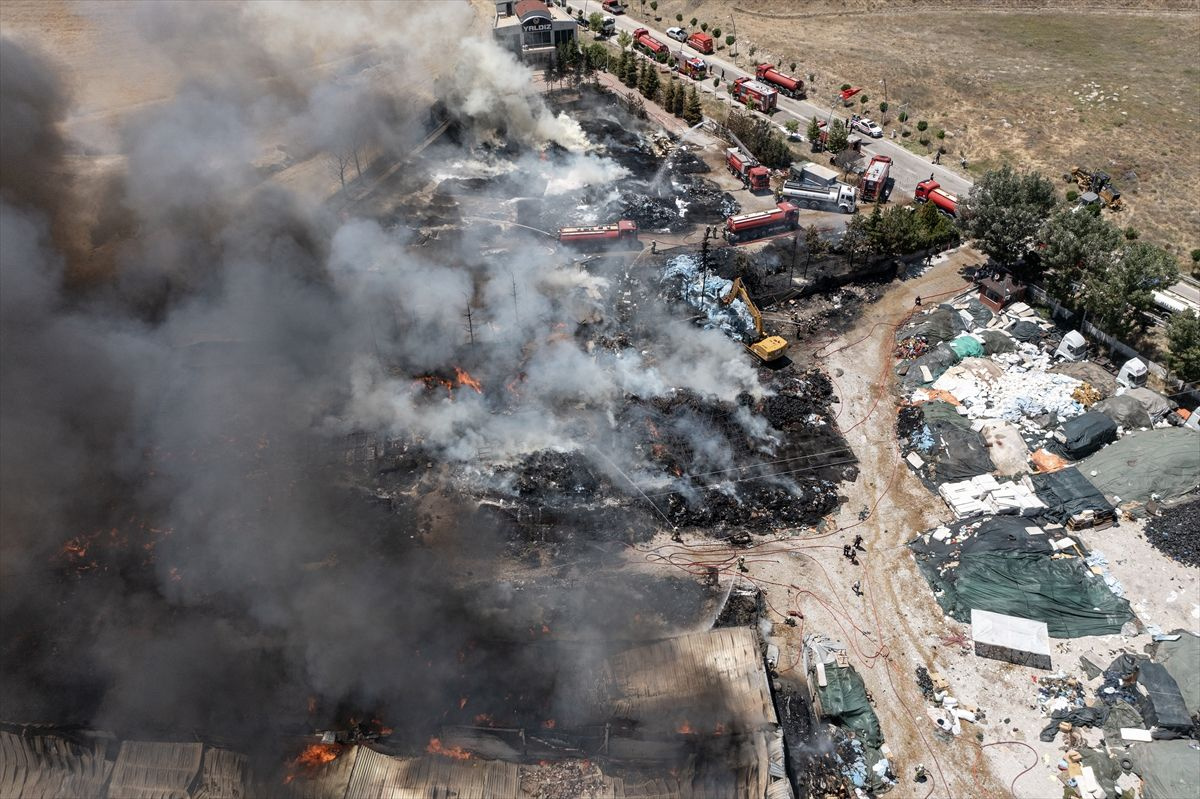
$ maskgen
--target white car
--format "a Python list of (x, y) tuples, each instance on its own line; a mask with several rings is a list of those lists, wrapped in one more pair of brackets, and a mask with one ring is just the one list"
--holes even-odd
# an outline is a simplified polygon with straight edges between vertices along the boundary
[(667, 36), (678, 41), (683, 42), (688, 38), (687, 32), (678, 27), (671, 27), (666, 30)]
[(883, 129), (876, 123), (869, 118), (861, 117), (856, 117), (852, 122), (851, 127), (856, 130), (873, 138), (882, 138), (884, 134)]

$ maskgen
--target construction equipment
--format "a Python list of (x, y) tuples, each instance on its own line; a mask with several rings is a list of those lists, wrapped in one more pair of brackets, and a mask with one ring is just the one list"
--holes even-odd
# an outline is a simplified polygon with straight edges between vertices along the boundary
[(764, 363), (768, 363), (778, 360), (786, 353), (788, 346), (787, 340), (779, 336), (764, 336), (761, 312), (753, 302), (740, 278), (736, 278), (727, 294), (720, 298), (721, 305), (728, 306), (736, 300), (741, 300), (745, 305), (754, 321), (756, 338), (754, 342), (746, 345), (748, 350)]
[(783, 230), (794, 230), (798, 224), (798, 207), (789, 202), (778, 202), (776, 209), (728, 217), (724, 229), (724, 236), (729, 242), (734, 244), (744, 241), (765, 236)]
[(752, 192), (770, 191), (770, 170), (763, 166), (752, 156), (748, 155), (739, 147), (731, 147), (726, 150), (726, 164), (731, 173), (739, 177), (747, 188)]
[(789, 97), (802, 99), (806, 97), (804, 80), (786, 75), (775, 68), (771, 63), (757, 64), (756, 71), (757, 79), (776, 87), (784, 94)]
[(1100, 171), (1091, 172), (1078, 166), (1073, 166), (1068, 179), (1074, 179), (1081, 192), (1085, 194), (1089, 192), (1096, 194), (1108, 210), (1117, 211), (1123, 209), (1123, 201), (1120, 191), (1113, 186), (1109, 174)]
[(892, 160), (889, 156), (874, 155), (869, 163), (859, 182), (859, 193), (862, 201), (883, 201), (886, 193)]
[(914, 193), (916, 203), (930, 202), (944, 214), (952, 218), (956, 216), (958, 203), (957, 197), (942, 190), (939, 183), (932, 178), (918, 183)]
[(756, 109), (765, 112), (770, 112), (776, 108), (778, 99), (778, 91), (765, 83), (745, 77), (740, 77), (730, 87), (730, 92), (734, 99), (747, 105), (753, 103)]

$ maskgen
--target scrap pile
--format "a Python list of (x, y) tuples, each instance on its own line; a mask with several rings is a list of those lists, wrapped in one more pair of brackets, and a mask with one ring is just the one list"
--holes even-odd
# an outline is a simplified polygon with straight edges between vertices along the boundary
[(1193, 567), (1200, 567), (1200, 501), (1193, 501), (1164, 510), (1159, 516), (1151, 518), (1145, 529), (1147, 539), (1155, 547), (1173, 559)]

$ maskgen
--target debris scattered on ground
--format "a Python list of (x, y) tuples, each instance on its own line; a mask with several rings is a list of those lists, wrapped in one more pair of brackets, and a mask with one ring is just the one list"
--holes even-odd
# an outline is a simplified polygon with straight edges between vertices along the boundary
[(1150, 519), (1145, 530), (1147, 540), (1155, 547), (1171, 558), (1192, 567), (1200, 567), (1200, 500), (1193, 500), (1186, 503), (1162, 510), (1161, 514)]

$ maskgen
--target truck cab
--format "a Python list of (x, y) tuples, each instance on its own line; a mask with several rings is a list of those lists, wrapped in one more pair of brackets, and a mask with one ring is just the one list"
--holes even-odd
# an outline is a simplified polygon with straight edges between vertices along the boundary
[(1056, 357), (1061, 358), (1066, 361), (1075, 362), (1084, 360), (1087, 356), (1087, 343), (1083, 336), (1077, 331), (1069, 331), (1063, 338), (1055, 353)]
[(1138, 388), (1146, 385), (1148, 374), (1148, 368), (1139, 358), (1133, 358), (1126, 362), (1121, 368), (1117, 377), (1117, 381), (1118, 385), (1128, 388)]

